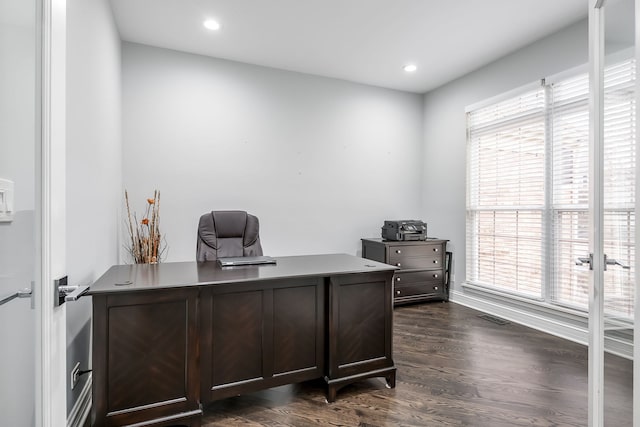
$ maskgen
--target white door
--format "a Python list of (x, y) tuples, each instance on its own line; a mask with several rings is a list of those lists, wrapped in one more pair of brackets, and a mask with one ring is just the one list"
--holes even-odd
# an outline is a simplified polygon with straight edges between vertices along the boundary
[(36, 192), (37, 173), (35, 167), (40, 144), (38, 126), (39, 97), (37, 81), (38, 75), (37, 19), (36, 0), (0, 0), (0, 296), (2, 303), (0, 307), (0, 414), (0, 426), (27, 427), (36, 425), (36, 382), (37, 320), (35, 299), (31, 296), (32, 289), (37, 289), (38, 276), (36, 272), (41, 260), (37, 249), (36, 221), (39, 216)]

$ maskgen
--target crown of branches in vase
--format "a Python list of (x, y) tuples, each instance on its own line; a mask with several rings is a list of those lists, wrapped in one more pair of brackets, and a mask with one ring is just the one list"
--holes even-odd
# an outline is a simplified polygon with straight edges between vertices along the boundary
[(159, 263), (166, 249), (166, 242), (160, 231), (159, 225), (160, 215), (160, 192), (155, 189), (153, 198), (148, 198), (145, 213), (142, 219), (138, 220), (136, 213), (131, 211), (129, 201), (128, 193), (125, 189), (125, 199), (128, 223), (128, 230), (130, 239), (129, 243), (125, 246), (135, 264)]

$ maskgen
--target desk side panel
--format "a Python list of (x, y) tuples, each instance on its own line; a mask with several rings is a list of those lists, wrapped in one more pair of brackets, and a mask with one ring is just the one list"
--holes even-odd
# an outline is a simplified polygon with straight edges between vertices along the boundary
[(104, 296), (94, 296), (94, 318), (99, 319), (94, 330), (95, 347), (93, 368), (97, 379), (94, 389), (95, 425), (115, 426), (199, 411), (197, 361), (198, 354), (197, 335), (197, 289), (181, 289), (168, 291), (142, 292)]
[(385, 334), (386, 320), (387, 315), (385, 311), (386, 287), (384, 282), (369, 282), (365, 283), (342, 284), (340, 291), (340, 301), (338, 317), (338, 341), (337, 362), (340, 369), (354, 363), (360, 363), (385, 357), (387, 353)]
[(325, 378), (328, 385), (328, 401), (335, 400), (337, 390), (348, 383), (374, 376), (385, 376), (390, 387), (395, 386), (395, 367), (392, 355), (392, 330), (393, 326), (392, 281), (393, 271), (365, 274), (331, 276), (328, 291), (328, 298), (330, 302), (328, 309), (329, 318), (327, 340), (329, 344), (327, 374)]

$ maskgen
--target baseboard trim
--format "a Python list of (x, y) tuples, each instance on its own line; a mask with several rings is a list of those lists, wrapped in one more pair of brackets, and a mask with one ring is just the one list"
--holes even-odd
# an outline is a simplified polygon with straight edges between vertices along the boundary
[[(506, 319), (510, 321), (584, 345), (588, 345), (588, 324), (586, 318), (582, 324), (575, 324), (575, 316), (571, 319), (573, 323), (563, 322), (561, 313), (553, 319), (516, 306), (511, 306), (454, 290), (450, 294), (450, 301), (466, 306), (473, 309)], [(633, 359), (633, 346), (622, 341), (605, 337), (605, 348), (607, 352), (629, 359)]]
[(67, 427), (83, 427), (91, 411), (92, 399), (92, 375), (89, 373), (87, 380), (80, 394), (68, 416), (67, 421)]

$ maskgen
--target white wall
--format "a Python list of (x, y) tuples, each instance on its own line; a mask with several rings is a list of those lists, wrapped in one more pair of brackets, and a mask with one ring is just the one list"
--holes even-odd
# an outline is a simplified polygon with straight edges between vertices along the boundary
[[(120, 41), (107, 0), (67, 0), (67, 71), (66, 216), (67, 272), (70, 285), (86, 285), (97, 279), (112, 265), (118, 263), (118, 231), (121, 179), (121, 96)], [(83, 371), (90, 365), (91, 298), (87, 297), (73, 303), (67, 303), (67, 373), (78, 360)], [(71, 411), (88, 377), (84, 375), (73, 393), (67, 386), (67, 410)]]
[(161, 191), (161, 226), (169, 246), (167, 261), (185, 261), (195, 259), (196, 231), (199, 216), (212, 210), (241, 209), (257, 215), (261, 223), (261, 238), (265, 254), (286, 255), (335, 252), (359, 253), (361, 237), (378, 237), (384, 219), (420, 217), (422, 160), (422, 97), (418, 95), (278, 70), (135, 44), (123, 43), (123, 185), (129, 192), (132, 208), (141, 217), (147, 199), (156, 188)]
[[(34, 230), (35, 226), (35, 130), (36, 94), (35, 90), (36, 50), (35, 3), (21, 0), (0, 0), (0, 178), (12, 180), (15, 186), (14, 208), (15, 212), (13, 221), (0, 223), (0, 297), (5, 297), (21, 289), (31, 287), (31, 281), (35, 281), (35, 258), (36, 254)], [(16, 299), (0, 307), (0, 390), (3, 397), (0, 401), (0, 426), (28, 427), (35, 423), (35, 391), (36, 313), (31, 307), (31, 299)]]
[(465, 280), (466, 147), (466, 123), (465, 108), (472, 104), (588, 62), (587, 23), (581, 22), (549, 37), (541, 40), (504, 58), (424, 95), (424, 137), (425, 145), (424, 162), (426, 166), (423, 191), (423, 210), (429, 222), (429, 229), (440, 237), (450, 239), (449, 249), (454, 251), (454, 288), (461, 292), (461, 285)]
[(35, 86), (36, 72), (35, 4), (21, 0), (0, 0), (0, 65), (0, 128), (0, 178), (9, 179), (15, 182), (15, 210), (34, 210), (35, 184), (34, 160), (35, 152), (34, 132), (35, 126)]

